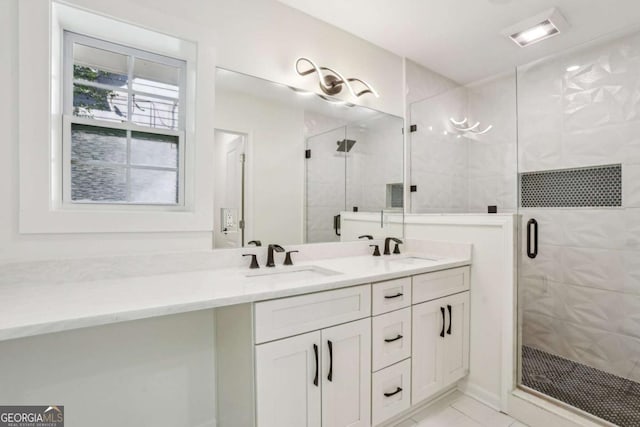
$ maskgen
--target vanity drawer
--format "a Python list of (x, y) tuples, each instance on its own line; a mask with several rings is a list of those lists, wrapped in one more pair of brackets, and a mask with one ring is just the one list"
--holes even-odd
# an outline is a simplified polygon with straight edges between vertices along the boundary
[(398, 362), (411, 356), (411, 308), (409, 307), (378, 316), (372, 318), (372, 370), (377, 371)]
[(470, 268), (467, 266), (447, 270), (413, 276), (413, 284), (412, 288), (413, 304), (415, 304), (439, 298), (445, 296), (469, 290), (469, 276)]
[(404, 411), (410, 407), (411, 373), (411, 359), (407, 359), (373, 374), (372, 377), (372, 425), (378, 425)]
[(372, 314), (376, 315), (406, 307), (411, 305), (411, 277), (405, 277), (403, 278), (375, 283), (372, 286)]
[(256, 344), (320, 329), (370, 316), (371, 310), (371, 285), (366, 285), (273, 300), (255, 303), (254, 308), (255, 342)]

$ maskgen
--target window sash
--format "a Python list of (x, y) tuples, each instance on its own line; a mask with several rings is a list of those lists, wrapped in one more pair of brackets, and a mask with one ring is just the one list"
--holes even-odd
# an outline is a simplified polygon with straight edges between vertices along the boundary
[[(64, 30), (64, 50), (63, 73), (64, 78), (63, 93), (63, 128), (62, 153), (63, 163), (62, 178), (63, 184), (62, 199), (63, 205), (123, 205), (184, 206), (185, 180), (185, 158), (186, 76), (186, 61), (176, 59), (82, 35)], [(127, 199), (131, 194), (130, 169), (140, 169), (164, 171), (177, 171), (177, 203), (118, 201), (84, 201), (72, 200), (71, 191), (71, 147), (72, 143), (71, 130), (73, 124), (82, 124), (100, 128), (125, 130), (127, 137), (127, 164), (112, 164), (104, 161), (105, 165), (127, 168)], [(128, 76), (126, 88), (87, 81), (74, 78), (73, 46), (75, 42), (88, 46), (127, 55)], [(114, 121), (87, 118), (73, 115), (73, 99), (74, 83), (109, 90), (116, 90), (127, 93), (128, 112), (126, 120)], [(178, 162), (176, 168), (140, 165), (131, 165), (131, 132), (137, 132), (178, 137)], [(178, 99), (132, 89), (134, 58), (139, 58), (180, 69)], [(133, 102), (133, 95), (149, 96), (169, 101), (178, 101), (178, 129), (155, 128), (150, 126), (143, 126), (132, 122)], [(91, 163), (97, 165), (97, 161)]]
[[(65, 115), (63, 121), (63, 205), (94, 205), (98, 204), (109, 205), (142, 205), (165, 206), (184, 206), (184, 200), (184, 143), (184, 131), (162, 131), (148, 132), (150, 128), (133, 124), (104, 122), (107, 124), (102, 126), (102, 121), (80, 117)], [(126, 163), (118, 163), (98, 161), (76, 161), (76, 164), (86, 164), (122, 168), (127, 170), (127, 199), (131, 194), (131, 184), (130, 169), (138, 169), (177, 172), (178, 183), (177, 188), (177, 201), (173, 203), (156, 202), (110, 201), (72, 200), (71, 194), (72, 142), (72, 124), (81, 124), (99, 128), (125, 130), (127, 141), (127, 150)], [(152, 134), (174, 136), (178, 138), (178, 161), (176, 167), (131, 164), (131, 141), (133, 132), (152, 133)]]

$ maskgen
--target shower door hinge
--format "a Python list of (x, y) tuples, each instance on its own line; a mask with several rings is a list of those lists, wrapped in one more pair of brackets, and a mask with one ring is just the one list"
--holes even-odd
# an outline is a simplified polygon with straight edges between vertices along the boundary
[(239, 221), (238, 225), (239, 229), (243, 230), (245, 227), (245, 221), (243, 220), (239, 220)]
[(306, 149), (305, 152), (305, 159), (310, 159), (311, 157), (311, 151), (310, 149)]
[(410, 192), (417, 192), (417, 185), (411, 185), (410, 188)]
[(410, 125), (410, 132), (416, 132), (417, 130), (417, 125), (413, 124), (415, 125)]

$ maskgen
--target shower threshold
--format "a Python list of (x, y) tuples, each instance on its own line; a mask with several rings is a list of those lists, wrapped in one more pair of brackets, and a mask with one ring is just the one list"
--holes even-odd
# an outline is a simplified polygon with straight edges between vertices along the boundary
[(563, 402), (611, 423), (624, 427), (640, 426), (640, 383), (616, 376), (588, 366), (562, 358), (528, 346), (522, 346), (522, 385)]

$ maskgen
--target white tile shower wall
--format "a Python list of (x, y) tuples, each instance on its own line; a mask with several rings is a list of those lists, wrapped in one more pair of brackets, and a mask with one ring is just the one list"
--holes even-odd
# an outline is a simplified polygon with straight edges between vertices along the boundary
[(387, 184), (403, 183), (403, 150), (402, 119), (391, 116), (377, 116), (347, 129), (347, 138), (357, 140), (351, 152), (347, 154), (347, 210), (357, 205), (360, 212), (378, 212), (386, 207), (386, 192)]
[(485, 134), (471, 136), (468, 143), (468, 212), (486, 212), (489, 205), (496, 205), (500, 212), (515, 212), (517, 200), (517, 161), (516, 97), (515, 73), (509, 74), (468, 86), (468, 119), (470, 124), (481, 123), (477, 128), (481, 130), (489, 126), (493, 128)]
[[(509, 74), (463, 87), (459, 87), (425, 100), (413, 103), (410, 107), (411, 124), (417, 124), (417, 131), (411, 134), (411, 184), (418, 186), (417, 192), (412, 193), (412, 213), (448, 213), (467, 212), (486, 213), (488, 205), (497, 205), (500, 212), (516, 212), (516, 159), (515, 74)], [(466, 117), (470, 126), (480, 121), (479, 130), (491, 125), (492, 129), (485, 135), (459, 135), (449, 123), (450, 118), (460, 121)]]
[[(521, 172), (605, 164), (621, 163), (623, 168), (623, 208), (577, 209), (523, 209), (519, 296), (523, 314), (523, 343), (640, 382), (640, 102), (640, 34), (634, 34), (521, 69), (518, 74), (519, 166)], [(525, 223), (533, 216), (539, 223), (539, 255), (533, 260), (524, 255)], [(580, 70), (569, 72), (565, 68), (574, 64), (580, 65)]]
[(467, 211), (468, 143), (465, 138), (459, 138), (451, 132), (451, 128), (448, 122), (449, 117), (466, 117), (467, 93), (466, 88), (457, 88), (432, 98), (412, 104), (410, 110), (411, 124), (417, 126), (417, 130), (411, 133), (411, 185), (417, 185), (417, 191), (411, 193), (411, 209), (413, 213), (441, 212), (454, 213)]

